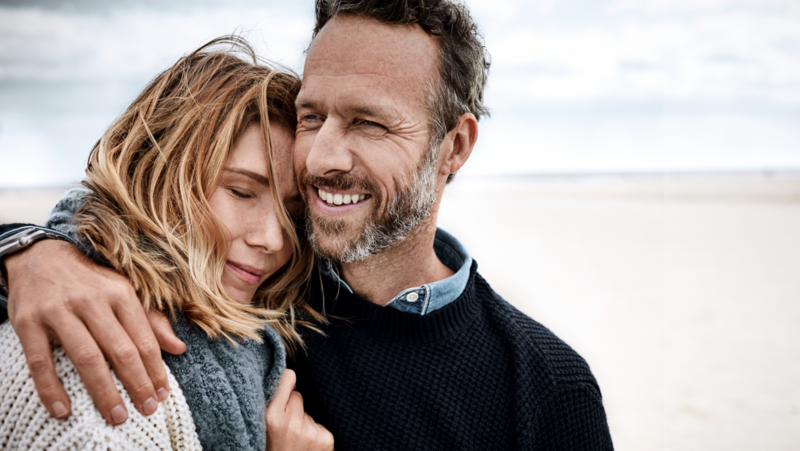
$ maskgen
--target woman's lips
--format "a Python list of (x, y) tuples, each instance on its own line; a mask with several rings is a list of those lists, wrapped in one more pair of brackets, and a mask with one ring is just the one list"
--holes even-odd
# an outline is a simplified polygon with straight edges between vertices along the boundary
[(249, 284), (254, 285), (259, 285), (265, 272), (242, 264), (230, 261), (226, 261), (226, 266), (237, 275), (240, 279)]

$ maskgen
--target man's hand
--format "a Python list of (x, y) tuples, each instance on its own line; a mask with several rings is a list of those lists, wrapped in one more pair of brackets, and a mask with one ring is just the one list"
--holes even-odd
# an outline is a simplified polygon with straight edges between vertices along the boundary
[(159, 348), (173, 354), (185, 352), (185, 345), (175, 336), (169, 323), (162, 313), (154, 312), (146, 314), (130, 282), (124, 277), (89, 260), (73, 245), (62, 241), (46, 240), (37, 243), (25, 251), (7, 256), (4, 262), (7, 270), (9, 290), (8, 311), (9, 319), (21, 342), (40, 400), (54, 418), (65, 419), (70, 413), (70, 401), (55, 372), (51, 346), (63, 346), (80, 375), (95, 404), (110, 425), (122, 424), (129, 416), (114, 383), (105, 359), (110, 362), (138, 410), (145, 415), (155, 413), (158, 402), (168, 397), (168, 383)]
[(297, 375), (291, 370), (287, 369), (282, 377), (280, 385), (274, 397), (267, 408), (266, 414), (268, 451), (298, 450), (325, 451), (334, 450), (334, 437), (327, 429), (317, 423), (304, 411), (302, 394), (294, 390)]

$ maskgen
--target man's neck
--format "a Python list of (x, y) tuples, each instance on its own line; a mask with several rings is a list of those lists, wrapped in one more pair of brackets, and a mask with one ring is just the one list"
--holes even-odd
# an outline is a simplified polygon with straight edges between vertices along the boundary
[(440, 261), (433, 248), (436, 230), (436, 212), (432, 211), (428, 218), (404, 239), (393, 246), (364, 260), (352, 263), (341, 263), (341, 275), (354, 292), (365, 299), (379, 305), (386, 305), (399, 293), (408, 288), (435, 282), (451, 276), (455, 273)]

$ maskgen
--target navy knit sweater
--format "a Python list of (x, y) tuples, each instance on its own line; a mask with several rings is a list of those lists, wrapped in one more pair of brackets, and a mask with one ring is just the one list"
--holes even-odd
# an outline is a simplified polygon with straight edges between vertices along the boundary
[(477, 263), (473, 263), (468, 285), (458, 300), (424, 317), (375, 305), (338, 287), (334, 281), (315, 273), (306, 298), (315, 309), (326, 312), (331, 323), (321, 326), (325, 336), (307, 330), (302, 333), (308, 347), (289, 365), (298, 373), (298, 390), (304, 395), (306, 411), (334, 434), (337, 450), (417, 450), (440, 449), (475, 450), (613, 450), (599, 387), (584, 359), (547, 329), (505, 302), (477, 272)]

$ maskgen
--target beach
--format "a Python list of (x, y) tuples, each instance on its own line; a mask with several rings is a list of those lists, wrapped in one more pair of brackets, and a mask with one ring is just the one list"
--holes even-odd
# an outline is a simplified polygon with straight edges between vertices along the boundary
[[(438, 225), (459, 238), (479, 264), (479, 271), (497, 292), (522, 311), (549, 328), (587, 359), (600, 385), (615, 446), (619, 450), (795, 450), (800, 437), (800, 173), (745, 173), (741, 174), (666, 174), (482, 178), (460, 177), (446, 188)], [(64, 189), (0, 190), (0, 222), (43, 222), (47, 210)]]

